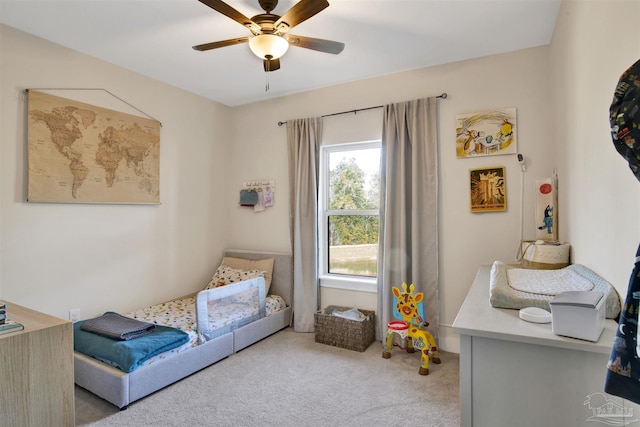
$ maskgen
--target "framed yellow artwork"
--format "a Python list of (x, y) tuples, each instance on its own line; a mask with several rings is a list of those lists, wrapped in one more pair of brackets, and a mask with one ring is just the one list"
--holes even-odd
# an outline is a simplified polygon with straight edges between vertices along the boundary
[(505, 167), (501, 166), (497, 167), (493, 167), (474, 169), (470, 169), (470, 200), (471, 212), (477, 213), (480, 212), (493, 212), (506, 211), (507, 207), (506, 190), (506, 180)]
[(516, 117), (516, 108), (507, 108), (509, 109), (493, 110), (484, 112), (456, 115), (456, 153), (458, 158), (467, 158), (483, 156), (513, 154), (517, 154)]

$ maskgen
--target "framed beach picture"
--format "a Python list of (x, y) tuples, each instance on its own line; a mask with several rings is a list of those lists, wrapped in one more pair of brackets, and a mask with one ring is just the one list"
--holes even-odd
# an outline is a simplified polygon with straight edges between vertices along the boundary
[(510, 108), (462, 115), (456, 115), (456, 150), (458, 158), (467, 158), (481, 156), (513, 154), (517, 154), (516, 117), (516, 108)]
[(498, 167), (494, 167), (475, 169), (470, 169), (470, 198), (471, 212), (493, 212), (506, 211), (507, 206), (506, 193), (506, 180), (505, 167), (502, 166)]

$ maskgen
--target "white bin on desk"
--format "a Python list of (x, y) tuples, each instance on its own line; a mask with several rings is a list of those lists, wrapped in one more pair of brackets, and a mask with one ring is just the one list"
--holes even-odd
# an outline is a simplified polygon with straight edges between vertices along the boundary
[(570, 291), (559, 294), (550, 301), (550, 305), (552, 317), (552, 332), (557, 335), (566, 336), (596, 342), (598, 341), (605, 324), (605, 304), (606, 300), (602, 292), (594, 291)]

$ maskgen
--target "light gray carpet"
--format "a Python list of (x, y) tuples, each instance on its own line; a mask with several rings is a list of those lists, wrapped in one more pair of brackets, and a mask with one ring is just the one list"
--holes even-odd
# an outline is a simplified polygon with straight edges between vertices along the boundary
[(313, 334), (295, 333), (290, 327), (189, 377), (130, 405), (128, 409), (122, 411), (76, 385), (76, 425), (101, 426), (388, 426), (393, 425), (460, 426), (459, 387), (459, 359), (457, 354), (441, 352), (442, 364), (431, 364), (429, 376), (418, 375), (420, 353), (409, 354), (395, 347), (390, 360), (381, 358), (382, 344), (376, 341), (363, 353), (315, 343)]

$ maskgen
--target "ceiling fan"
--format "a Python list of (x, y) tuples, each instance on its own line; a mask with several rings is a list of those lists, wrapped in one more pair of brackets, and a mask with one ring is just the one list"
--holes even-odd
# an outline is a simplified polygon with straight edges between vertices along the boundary
[(198, 0), (202, 3), (239, 23), (250, 30), (253, 36), (242, 37), (192, 46), (195, 50), (204, 51), (248, 42), (252, 52), (262, 59), (265, 72), (270, 72), (280, 69), (280, 58), (287, 50), (290, 45), (332, 54), (339, 54), (344, 48), (344, 43), (328, 40), (306, 37), (291, 34), (287, 32), (292, 28), (315, 15), (329, 6), (328, 0), (301, 0), (292, 7), (282, 16), (270, 13), (277, 6), (278, 0), (257, 0), (265, 13), (256, 15), (250, 19), (232, 7), (220, 0)]

